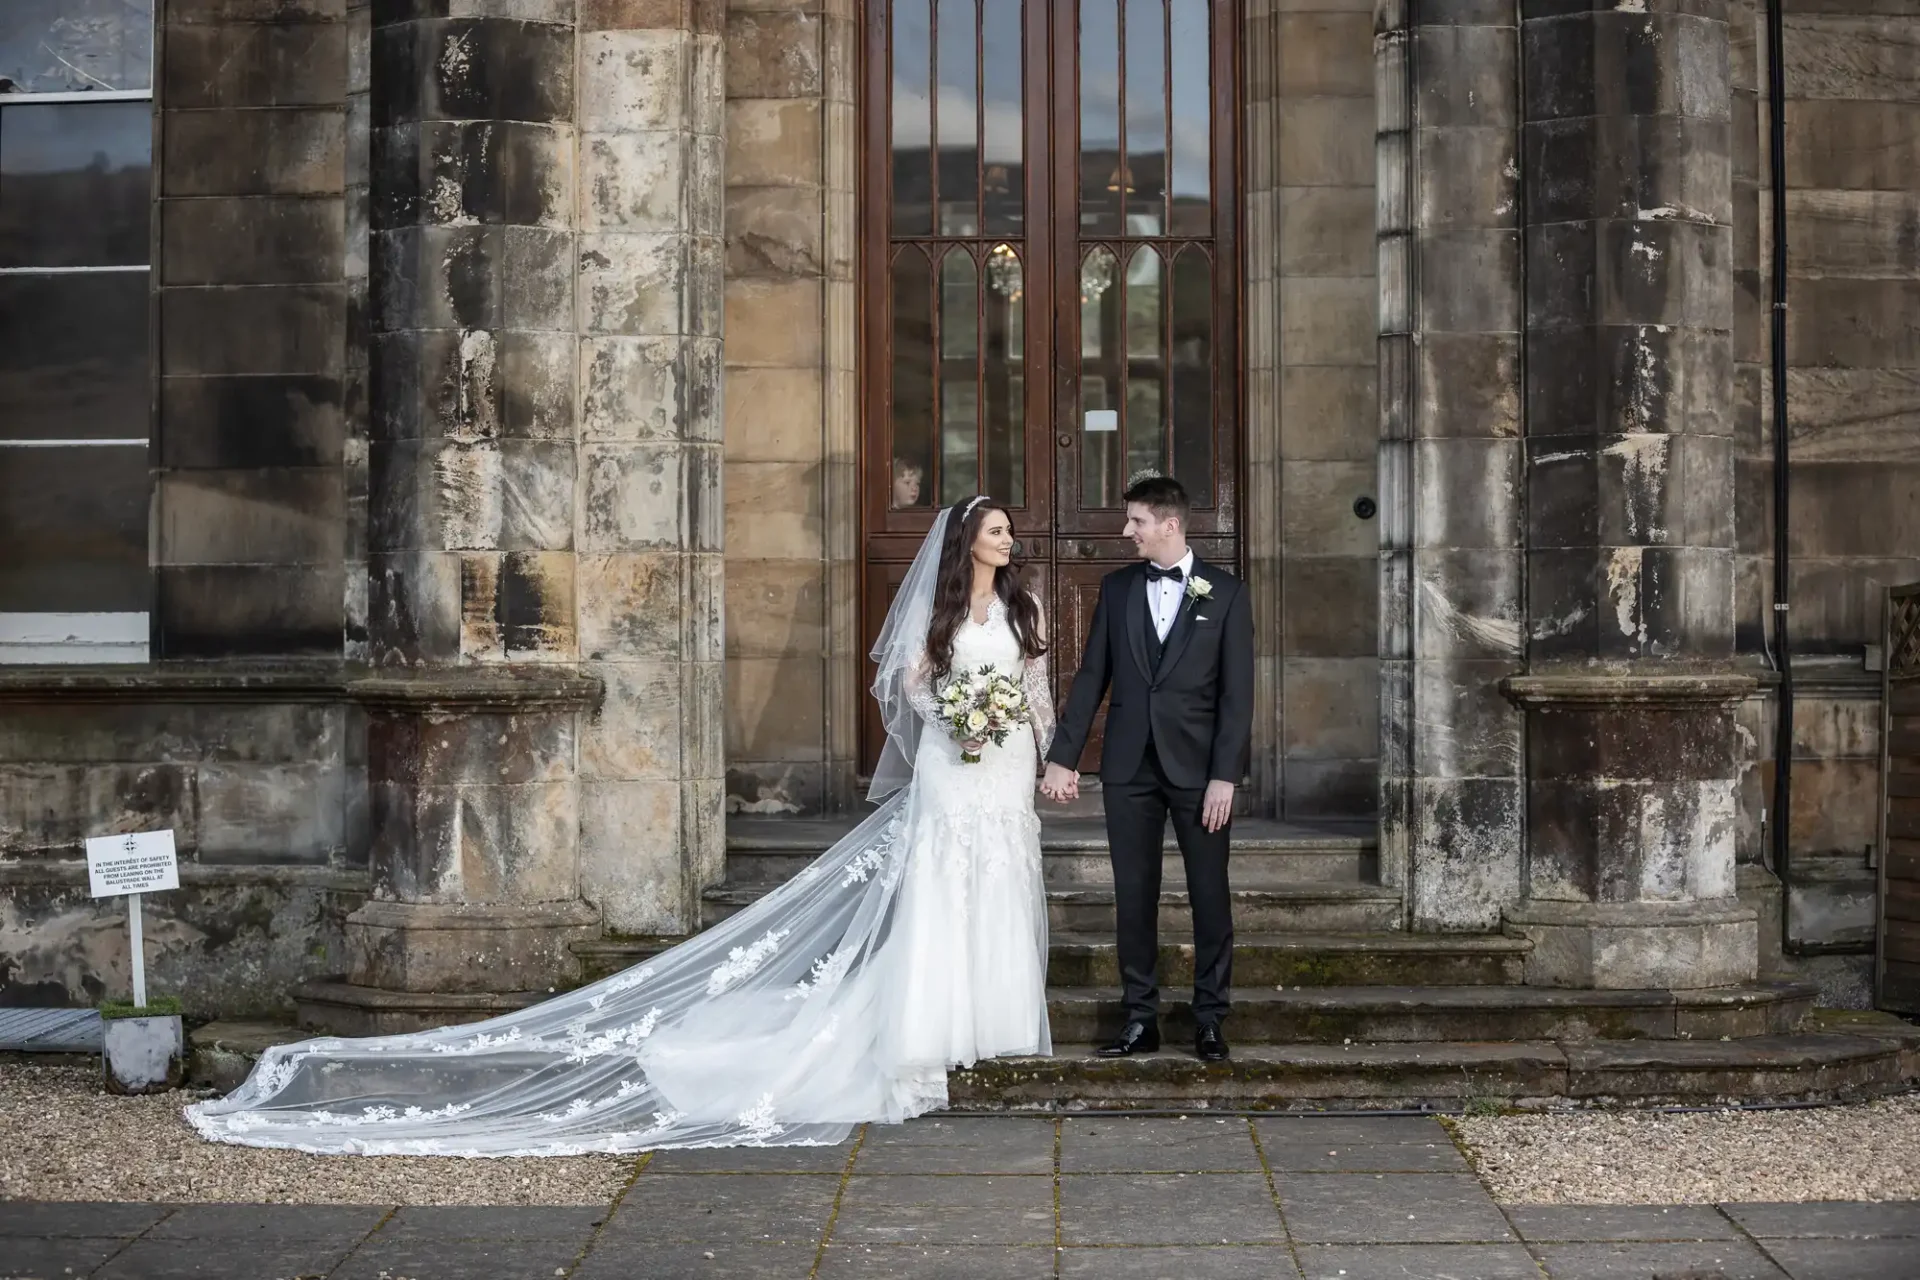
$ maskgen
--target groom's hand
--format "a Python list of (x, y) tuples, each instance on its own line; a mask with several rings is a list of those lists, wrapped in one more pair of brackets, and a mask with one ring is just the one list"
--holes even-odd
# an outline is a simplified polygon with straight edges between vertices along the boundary
[(1202, 824), (1209, 833), (1217, 832), (1226, 826), (1231, 817), (1234, 789), (1234, 783), (1218, 780), (1208, 782), (1203, 798), (1202, 815)]
[(1047, 765), (1041, 787), (1042, 794), (1062, 804), (1078, 797), (1078, 777), (1077, 773), (1057, 763), (1051, 763)]

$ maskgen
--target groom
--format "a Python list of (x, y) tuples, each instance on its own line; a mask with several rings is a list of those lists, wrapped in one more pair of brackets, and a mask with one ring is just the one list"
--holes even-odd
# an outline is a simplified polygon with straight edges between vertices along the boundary
[(1177, 479), (1151, 475), (1126, 490), (1127, 532), (1143, 561), (1104, 577), (1084, 655), (1058, 725), (1042, 785), (1043, 794), (1062, 803), (1078, 796), (1077, 766), (1101, 700), (1111, 687), (1101, 766), (1104, 805), (1115, 885), (1117, 948), (1128, 1020), (1118, 1039), (1097, 1052), (1117, 1057), (1158, 1050), (1157, 921), (1166, 820), (1171, 816), (1185, 866), (1194, 931), (1196, 1054), (1205, 1061), (1225, 1060), (1229, 1051), (1220, 1025), (1229, 1008), (1233, 935), (1227, 871), (1233, 791), (1247, 764), (1253, 692), (1253, 643), (1249, 602), (1239, 581), (1201, 560), (1186, 545), (1189, 498)]

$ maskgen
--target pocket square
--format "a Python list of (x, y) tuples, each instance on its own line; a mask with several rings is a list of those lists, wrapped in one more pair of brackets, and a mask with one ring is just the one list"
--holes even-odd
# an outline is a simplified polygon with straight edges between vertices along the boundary
[(1209, 620), (1206, 615), (1195, 615), (1195, 622), (1204, 622)]

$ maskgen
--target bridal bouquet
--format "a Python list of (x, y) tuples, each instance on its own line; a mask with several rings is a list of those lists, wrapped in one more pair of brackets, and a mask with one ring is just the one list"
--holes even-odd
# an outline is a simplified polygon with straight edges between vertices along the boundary
[[(1026, 697), (1019, 683), (989, 664), (969, 673), (955, 673), (938, 691), (940, 715), (954, 739), (962, 743), (986, 740), (1000, 747), (1014, 730), (1028, 721), (1030, 713)], [(979, 763), (981, 756), (963, 749), (961, 758), (964, 763)]]

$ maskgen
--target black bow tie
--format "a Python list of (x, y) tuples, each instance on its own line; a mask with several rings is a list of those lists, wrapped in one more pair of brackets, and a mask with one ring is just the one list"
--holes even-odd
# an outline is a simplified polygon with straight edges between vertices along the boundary
[(1170, 579), (1176, 582), (1184, 580), (1185, 575), (1183, 569), (1177, 565), (1171, 568), (1163, 569), (1149, 562), (1146, 567), (1147, 580), (1152, 583), (1165, 579)]

